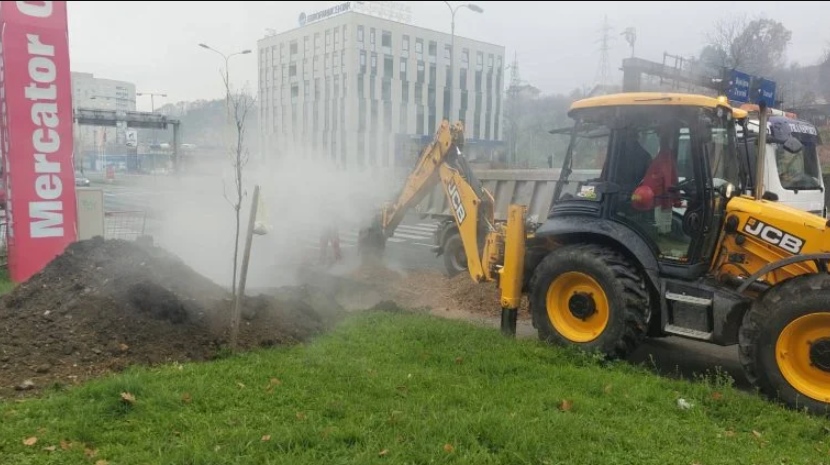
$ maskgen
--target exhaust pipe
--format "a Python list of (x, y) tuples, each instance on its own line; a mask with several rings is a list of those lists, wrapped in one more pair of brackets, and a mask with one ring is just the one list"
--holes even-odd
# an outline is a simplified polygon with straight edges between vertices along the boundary
[(758, 147), (756, 161), (756, 174), (755, 191), (754, 196), (756, 200), (761, 200), (765, 192), (765, 186), (764, 179), (765, 175), (766, 153), (767, 129), (768, 118), (766, 101), (765, 103), (762, 99), (759, 103), (759, 128)]

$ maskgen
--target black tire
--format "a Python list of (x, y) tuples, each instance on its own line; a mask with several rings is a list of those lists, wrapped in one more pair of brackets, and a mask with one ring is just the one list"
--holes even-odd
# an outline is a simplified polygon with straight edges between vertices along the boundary
[[(530, 306), (540, 340), (564, 346), (575, 346), (586, 351), (598, 351), (611, 358), (625, 358), (638, 347), (645, 337), (650, 317), (649, 295), (640, 272), (626, 257), (610, 248), (593, 244), (578, 244), (564, 246), (548, 254), (535, 269), (530, 285)], [(554, 281), (568, 272), (577, 272), (590, 277), (599, 287), (598, 291), (604, 294), (597, 299), (604, 298), (607, 303), (607, 322), (599, 335), (591, 340), (578, 340), (558, 330), (549, 316), (547, 305), (547, 294)], [(561, 318), (573, 319), (569, 309), (565, 308)]]
[[(826, 415), (830, 414), (830, 351), (830, 310), (827, 305), (830, 300), (830, 276), (822, 274), (800, 276), (783, 282), (764, 293), (744, 316), (739, 335), (739, 358), (747, 378), (764, 395), (793, 409), (805, 409), (812, 413)], [(822, 353), (819, 363), (799, 370), (797, 364), (779, 363), (776, 353), (791, 353), (789, 360), (806, 356), (808, 361), (813, 347)], [(808, 385), (814, 389), (812, 398), (806, 391), (802, 392), (789, 381), (783, 371), (800, 373), (808, 378)], [(785, 350), (781, 351), (776, 347), (779, 341), (784, 342), (788, 337), (788, 333), (793, 334), (789, 348), (803, 348), (804, 352)], [(801, 332), (801, 337), (786, 329), (797, 319), (808, 332)], [(824, 402), (817, 398), (815, 390), (824, 393)], [(821, 333), (816, 339), (809, 329), (814, 329)], [(814, 322), (807, 323), (802, 317), (816, 318)]]
[(453, 277), (463, 272), (466, 272), (468, 268), (466, 255), (462, 241), (458, 232), (452, 232), (444, 243), (442, 255), (446, 272), (448, 277)]

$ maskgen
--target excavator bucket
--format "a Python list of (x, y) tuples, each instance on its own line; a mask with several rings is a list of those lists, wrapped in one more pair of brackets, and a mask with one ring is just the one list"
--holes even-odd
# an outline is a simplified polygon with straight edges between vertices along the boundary
[(381, 256), (385, 248), (386, 237), (383, 231), (381, 219), (380, 215), (377, 215), (368, 227), (363, 228), (359, 231), (358, 238), (358, 254), (364, 258), (377, 258)]

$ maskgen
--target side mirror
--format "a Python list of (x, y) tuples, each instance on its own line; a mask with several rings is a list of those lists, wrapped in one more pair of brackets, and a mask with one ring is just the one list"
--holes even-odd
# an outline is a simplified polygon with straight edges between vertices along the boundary
[(723, 198), (727, 200), (731, 199), (735, 194), (735, 186), (731, 183), (727, 182), (721, 185), (720, 185), (718, 189)]
[(785, 150), (790, 153), (794, 154), (798, 153), (803, 149), (803, 145), (796, 137), (790, 136), (782, 145)]

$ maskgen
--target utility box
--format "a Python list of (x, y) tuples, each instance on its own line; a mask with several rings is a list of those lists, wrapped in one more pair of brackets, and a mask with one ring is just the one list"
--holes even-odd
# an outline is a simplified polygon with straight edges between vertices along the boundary
[(96, 236), (105, 237), (105, 222), (103, 189), (99, 188), (76, 188), (77, 206), (77, 210), (78, 240), (86, 240)]

